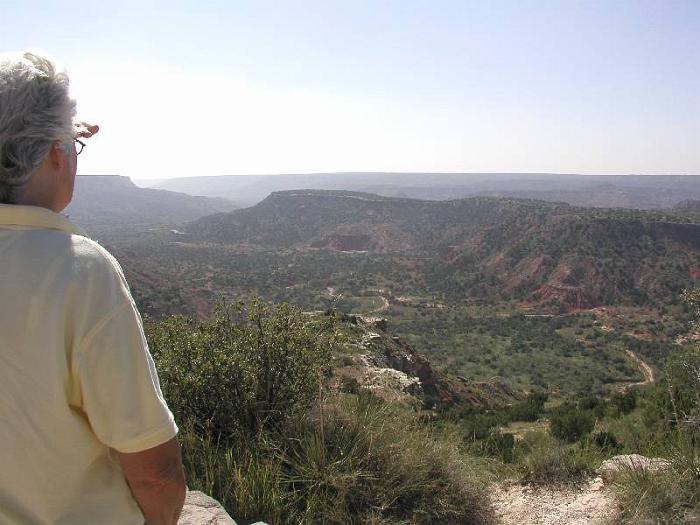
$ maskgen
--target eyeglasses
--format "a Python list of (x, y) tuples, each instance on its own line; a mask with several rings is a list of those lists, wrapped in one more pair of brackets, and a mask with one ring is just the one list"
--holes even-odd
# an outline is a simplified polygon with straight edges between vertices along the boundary
[(80, 154), (85, 146), (86, 144), (83, 142), (76, 138), (74, 138), (75, 145), (76, 151), (76, 155), (80, 155)]

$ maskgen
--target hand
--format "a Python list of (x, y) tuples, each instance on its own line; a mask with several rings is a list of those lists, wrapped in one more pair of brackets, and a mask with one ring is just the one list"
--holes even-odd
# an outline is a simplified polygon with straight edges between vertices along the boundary
[(84, 122), (78, 122), (74, 124), (75, 132), (76, 130), (75, 138), (89, 138), (96, 134), (99, 130), (99, 126), (91, 124)]

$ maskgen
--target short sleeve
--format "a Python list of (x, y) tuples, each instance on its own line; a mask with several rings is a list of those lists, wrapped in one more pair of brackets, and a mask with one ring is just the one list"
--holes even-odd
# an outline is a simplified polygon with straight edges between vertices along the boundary
[(178, 430), (161, 392), (155, 366), (144, 335), (140, 316), (132, 301), (126, 301), (107, 314), (82, 343), (77, 354), (75, 372), (78, 377), (74, 378), (79, 390), (80, 406), (85, 413), (94, 432), (101, 442), (117, 451), (126, 453), (137, 452), (160, 445), (175, 436)]

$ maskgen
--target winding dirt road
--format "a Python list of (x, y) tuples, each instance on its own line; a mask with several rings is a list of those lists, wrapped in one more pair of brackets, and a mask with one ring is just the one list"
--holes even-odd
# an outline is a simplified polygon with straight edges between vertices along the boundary
[(381, 312), (387, 310), (390, 306), (389, 300), (386, 297), (382, 296), (377, 296), (382, 300), (383, 304), (381, 306), (375, 309), (370, 311), (370, 313), (376, 313)]
[(626, 352), (628, 355), (635, 363), (643, 373), (645, 378), (643, 382), (629, 383), (621, 386), (619, 390), (624, 391), (634, 387), (641, 387), (649, 385), (655, 382), (655, 375), (653, 369), (636, 354), (627, 348)]

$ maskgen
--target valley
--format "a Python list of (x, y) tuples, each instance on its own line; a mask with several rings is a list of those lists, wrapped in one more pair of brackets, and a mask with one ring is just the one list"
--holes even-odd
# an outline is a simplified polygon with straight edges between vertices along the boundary
[[(184, 454), (200, 487), (217, 497), (232, 514), (252, 522), (245, 495), (229, 489), (250, 480), (261, 494), (283, 490), (285, 499), (261, 511), (270, 523), (295, 522), (289, 513), (307, 509), (309, 491), (297, 480), (308, 479), (333, 494), (351, 484), (354, 501), (385, 501), (382, 514), (413, 512), (462, 516), (454, 522), (515, 523), (585, 523), (639, 505), (649, 489), (635, 484), (648, 475), (641, 471), (622, 483), (629, 495), (616, 493), (616, 482), (600, 481), (599, 467), (625, 455), (697, 458), (683, 425), (695, 417), (694, 376), (687, 376), (688, 366), (697, 366), (692, 321), (700, 305), (699, 296), (682, 294), (700, 285), (700, 219), (693, 200), (665, 209), (591, 208), (541, 200), (487, 196), (432, 201), (339, 190), (294, 189), (274, 193), (249, 208), (206, 212), (221, 201), (186, 201), (195, 206), (156, 217), (105, 203), (106, 220), (92, 220), (92, 214), (75, 215), (120, 260), (145, 321), (146, 331), (166, 396), (184, 427)], [(694, 517), (689, 502), (696, 478), (675, 466), (657, 487), (674, 506), (650, 504), (650, 514)], [(147, 209), (154, 196), (165, 206), (193, 197), (165, 191), (143, 194), (119, 180), (107, 180)], [(407, 495), (420, 485), (421, 497), (404, 506), (376, 489), (384, 483), (393, 495), (397, 467), (406, 483), (399, 489)], [(232, 478), (230, 462), (235, 458), (251, 476)], [(87, 206), (78, 199), (75, 209), (100, 209), (99, 190)], [(278, 403), (291, 403), (297, 411), (270, 409)], [(468, 477), (452, 477), (467, 463)], [(330, 499), (319, 508), (336, 512)], [(215, 478), (220, 486), (201, 484)]]
[(258, 205), (173, 226), (154, 227), (102, 237), (122, 263), (141, 309), (152, 317), (180, 313), (208, 316), (219, 299), (233, 300), (253, 294), (274, 302), (289, 302), (309, 311), (329, 311), (386, 316), (392, 329), (442, 369), (473, 382), (501, 377), (517, 390), (544, 390), (561, 399), (573, 393), (608, 394), (623, 385), (642, 382), (645, 378), (630, 351), (655, 368), (674, 347), (674, 341), (686, 333), (689, 313), (678, 297), (683, 289), (697, 286), (700, 275), (700, 216), (678, 212), (580, 208), (561, 203), (485, 197), (447, 201), (422, 201), (343, 191), (295, 190), (274, 193)]

